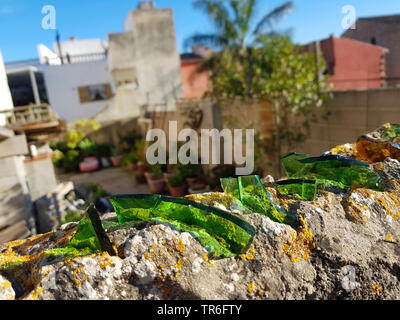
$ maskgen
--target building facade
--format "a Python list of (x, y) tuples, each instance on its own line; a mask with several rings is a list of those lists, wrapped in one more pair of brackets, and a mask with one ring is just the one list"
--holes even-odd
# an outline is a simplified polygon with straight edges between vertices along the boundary
[(352, 39), (373, 45), (380, 46), (390, 50), (386, 56), (386, 77), (385, 79), (388, 87), (394, 87), (400, 84), (400, 15), (394, 15), (392, 16), (386, 16), (366, 18), (361, 18), (356, 21), (355, 29), (348, 29), (342, 36), (342, 38)]
[(326, 62), (326, 70), (323, 72), (329, 76), (327, 83), (333, 85), (336, 90), (374, 89), (386, 87), (386, 83), (385, 60), (388, 50), (382, 47), (373, 45), (350, 39), (332, 37), (306, 45), (303, 50), (310, 52), (321, 52)]

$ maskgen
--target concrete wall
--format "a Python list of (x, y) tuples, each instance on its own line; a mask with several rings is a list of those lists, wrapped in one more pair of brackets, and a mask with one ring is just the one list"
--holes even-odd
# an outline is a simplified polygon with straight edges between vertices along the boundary
[(31, 159), (25, 160), (24, 163), (30, 194), (31, 200), (35, 201), (51, 192), (56, 188), (57, 184), (54, 168), (51, 158), (51, 155), (46, 155)]
[(117, 116), (121, 119), (141, 115), (141, 106), (148, 105), (152, 108), (160, 108), (167, 111), (176, 110), (175, 100), (183, 98), (180, 57), (177, 48), (172, 9), (156, 9), (151, 6), (142, 6), (138, 10), (130, 11), (124, 25), (124, 33), (108, 34), (109, 50), (108, 59), (111, 72), (116, 88), (116, 93), (113, 106), (99, 113), (95, 118), (99, 119)]
[(108, 66), (107, 60), (99, 60), (90, 62), (70, 64), (66, 64), (57, 66), (49, 66), (43, 65), (41, 68), (44, 74), (50, 104), (53, 110), (63, 119), (70, 123), (81, 118), (90, 118), (108, 105), (109, 101), (98, 101), (86, 103), (80, 103), (78, 87), (101, 84), (112, 84), (112, 78)]
[[(313, 155), (318, 155), (338, 145), (346, 143), (354, 143), (359, 136), (375, 129), (386, 123), (400, 123), (400, 89), (381, 89), (377, 90), (368, 90), (337, 92), (334, 93), (334, 98), (328, 102), (326, 108), (322, 109), (318, 112), (319, 118), (318, 122), (313, 122), (311, 128), (311, 136), (309, 140), (297, 150), (292, 151), (309, 153)], [(321, 118), (324, 113), (329, 113), (326, 121)]]
[[(0, 112), (1, 110), (5, 110), (12, 109), (13, 107), (13, 103), (12, 98), (8, 84), (7, 77), (1, 51), (0, 52)], [(6, 123), (6, 119), (4, 115), (0, 114), (0, 126), (4, 126)]]

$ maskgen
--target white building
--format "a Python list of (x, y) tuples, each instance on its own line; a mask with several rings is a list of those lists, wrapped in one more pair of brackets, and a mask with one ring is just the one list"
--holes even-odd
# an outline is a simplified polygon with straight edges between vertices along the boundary
[(92, 118), (109, 104), (114, 92), (111, 75), (109, 71), (106, 56), (106, 52), (107, 46), (105, 41), (98, 39), (77, 40), (76, 38), (69, 38), (71, 40), (53, 44), (54, 52), (43, 45), (38, 46), (40, 69), (44, 75), (49, 102), (55, 112), (63, 119), (69, 123), (82, 118)]
[[(0, 52), (0, 111), (13, 109), (13, 103), (11, 95), (8, 84), (7, 77), (1, 51)], [(0, 114), (0, 127), (4, 126), (6, 123), (6, 119), (5, 114)]]

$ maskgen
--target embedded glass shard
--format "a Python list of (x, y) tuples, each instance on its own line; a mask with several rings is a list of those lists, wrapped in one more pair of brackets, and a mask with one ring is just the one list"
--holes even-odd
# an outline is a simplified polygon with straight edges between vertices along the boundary
[(278, 190), (280, 194), (289, 196), (297, 198), (302, 200), (313, 201), (315, 198), (317, 190), (317, 184), (315, 180), (299, 179), (290, 179), (288, 180), (276, 181), (277, 186), (277, 190)]
[(390, 124), (389, 127), (386, 127), (381, 135), (381, 139), (384, 140), (389, 141), (393, 141), (397, 138), (400, 138), (400, 124)]
[[(272, 197), (261, 182), (258, 176), (242, 176), (238, 178), (233, 178), (221, 179), (221, 184), (227, 194), (234, 197), (238, 196), (241, 203), (253, 212), (263, 214), (275, 221), (278, 222), (294, 226), (298, 226), (298, 221), (297, 216), (284, 210)], [(236, 182), (237, 190), (228, 187), (234, 186)]]
[(283, 157), (282, 162), (283, 167), (289, 179), (309, 179), (316, 180), (317, 184), (321, 184), (327, 187), (338, 187), (343, 189), (354, 186), (362, 186), (376, 190), (383, 190), (383, 182), (379, 176), (369, 164), (359, 161), (337, 155), (324, 154), (319, 157), (308, 157), (308, 155), (292, 153)]
[(389, 140), (384, 140), (372, 139), (366, 136), (361, 136), (358, 140), (356, 146), (356, 155), (357, 159), (371, 163), (379, 162), (383, 162), (388, 157), (395, 159), (400, 160), (400, 148), (399, 144), (390, 142)]
[(181, 231), (186, 231), (192, 233), (203, 246), (209, 249), (214, 256), (221, 256), (232, 257), (245, 251), (248, 247), (255, 233), (254, 228), (249, 224), (240, 218), (229, 213), (221, 210), (185, 199), (169, 197), (158, 195), (121, 195), (114, 196), (110, 199), (115, 209), (120, 223), (131, 221), (146, 220), (154, 220), (158, 222), (168, 224)]

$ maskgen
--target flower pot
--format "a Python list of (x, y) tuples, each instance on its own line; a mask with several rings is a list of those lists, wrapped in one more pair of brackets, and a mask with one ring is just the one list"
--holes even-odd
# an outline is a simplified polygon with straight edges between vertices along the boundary
[(135, 164), (130, 162), (128, 162), (127, 165), (127, 170), (130, 171), (134, 171), (136, 168)]
[(140, 184), (145, 184), (146, 182), (146, 178), (144, 174), (137, 171), (134, 171), (134, 175), (137, 183)]
[(173, 176), (175, 175), (172, 173), (163, 173), (164, 180), (167, 184), (168, 183), (168, 179)]
[(79, 165), (80, 172), (91, 172), (95, 171), (99, 169), (99, 162), (97, 158), (95, 157), (85, 157), (83, 163), (82, 161)]
[(177, 187), (173, 187), (168, 184), (168, 188), (170, 193), (172, 197), (183, 197), (186, 193), (186, 186), (184, 185)]
[(111, 166), (110, 161), (110, 159), (106, 157), (102, 157), (101, 156), (100, 161), (102, 168), (109, 168)]
[(149, 168), (149, 165), (145, 163), (141, 162), (140, 161), (137, 165), (137, 169), (140, 173), (145, 174), (143, 173), (148, 172)]
[(191, 187), (196, 183), (197, 179), (197, 178), (188, 177), (187, 176), (186, 181), (189, 186), (190, 187)]
[(154, 194), (158, 194), (162, 193), (164, 189), (164, 185), (165, 183), (163, 179), (159, 179), (157, 180), (147, 180), (147, 182), (151, 192)]
[(189, 188), (188, 192), (190, 193), (188, 194), (200, 194), (210, 192), (210, 186), (202, 184), (197, 184), (199, 185), (194, 185), (194, 186)]
[(158, 180), (160, 179), (156, 178), (154, 174), (149, 172), (144, 172), (145, 178), (146, 176), (146, 181), (149, 182), (151, 180)]
[(122, 160), (122, 156), (113, 156), (112, 158), (111, 156), (111, 161), (114, 167), (120, 167), (121, 165)]

